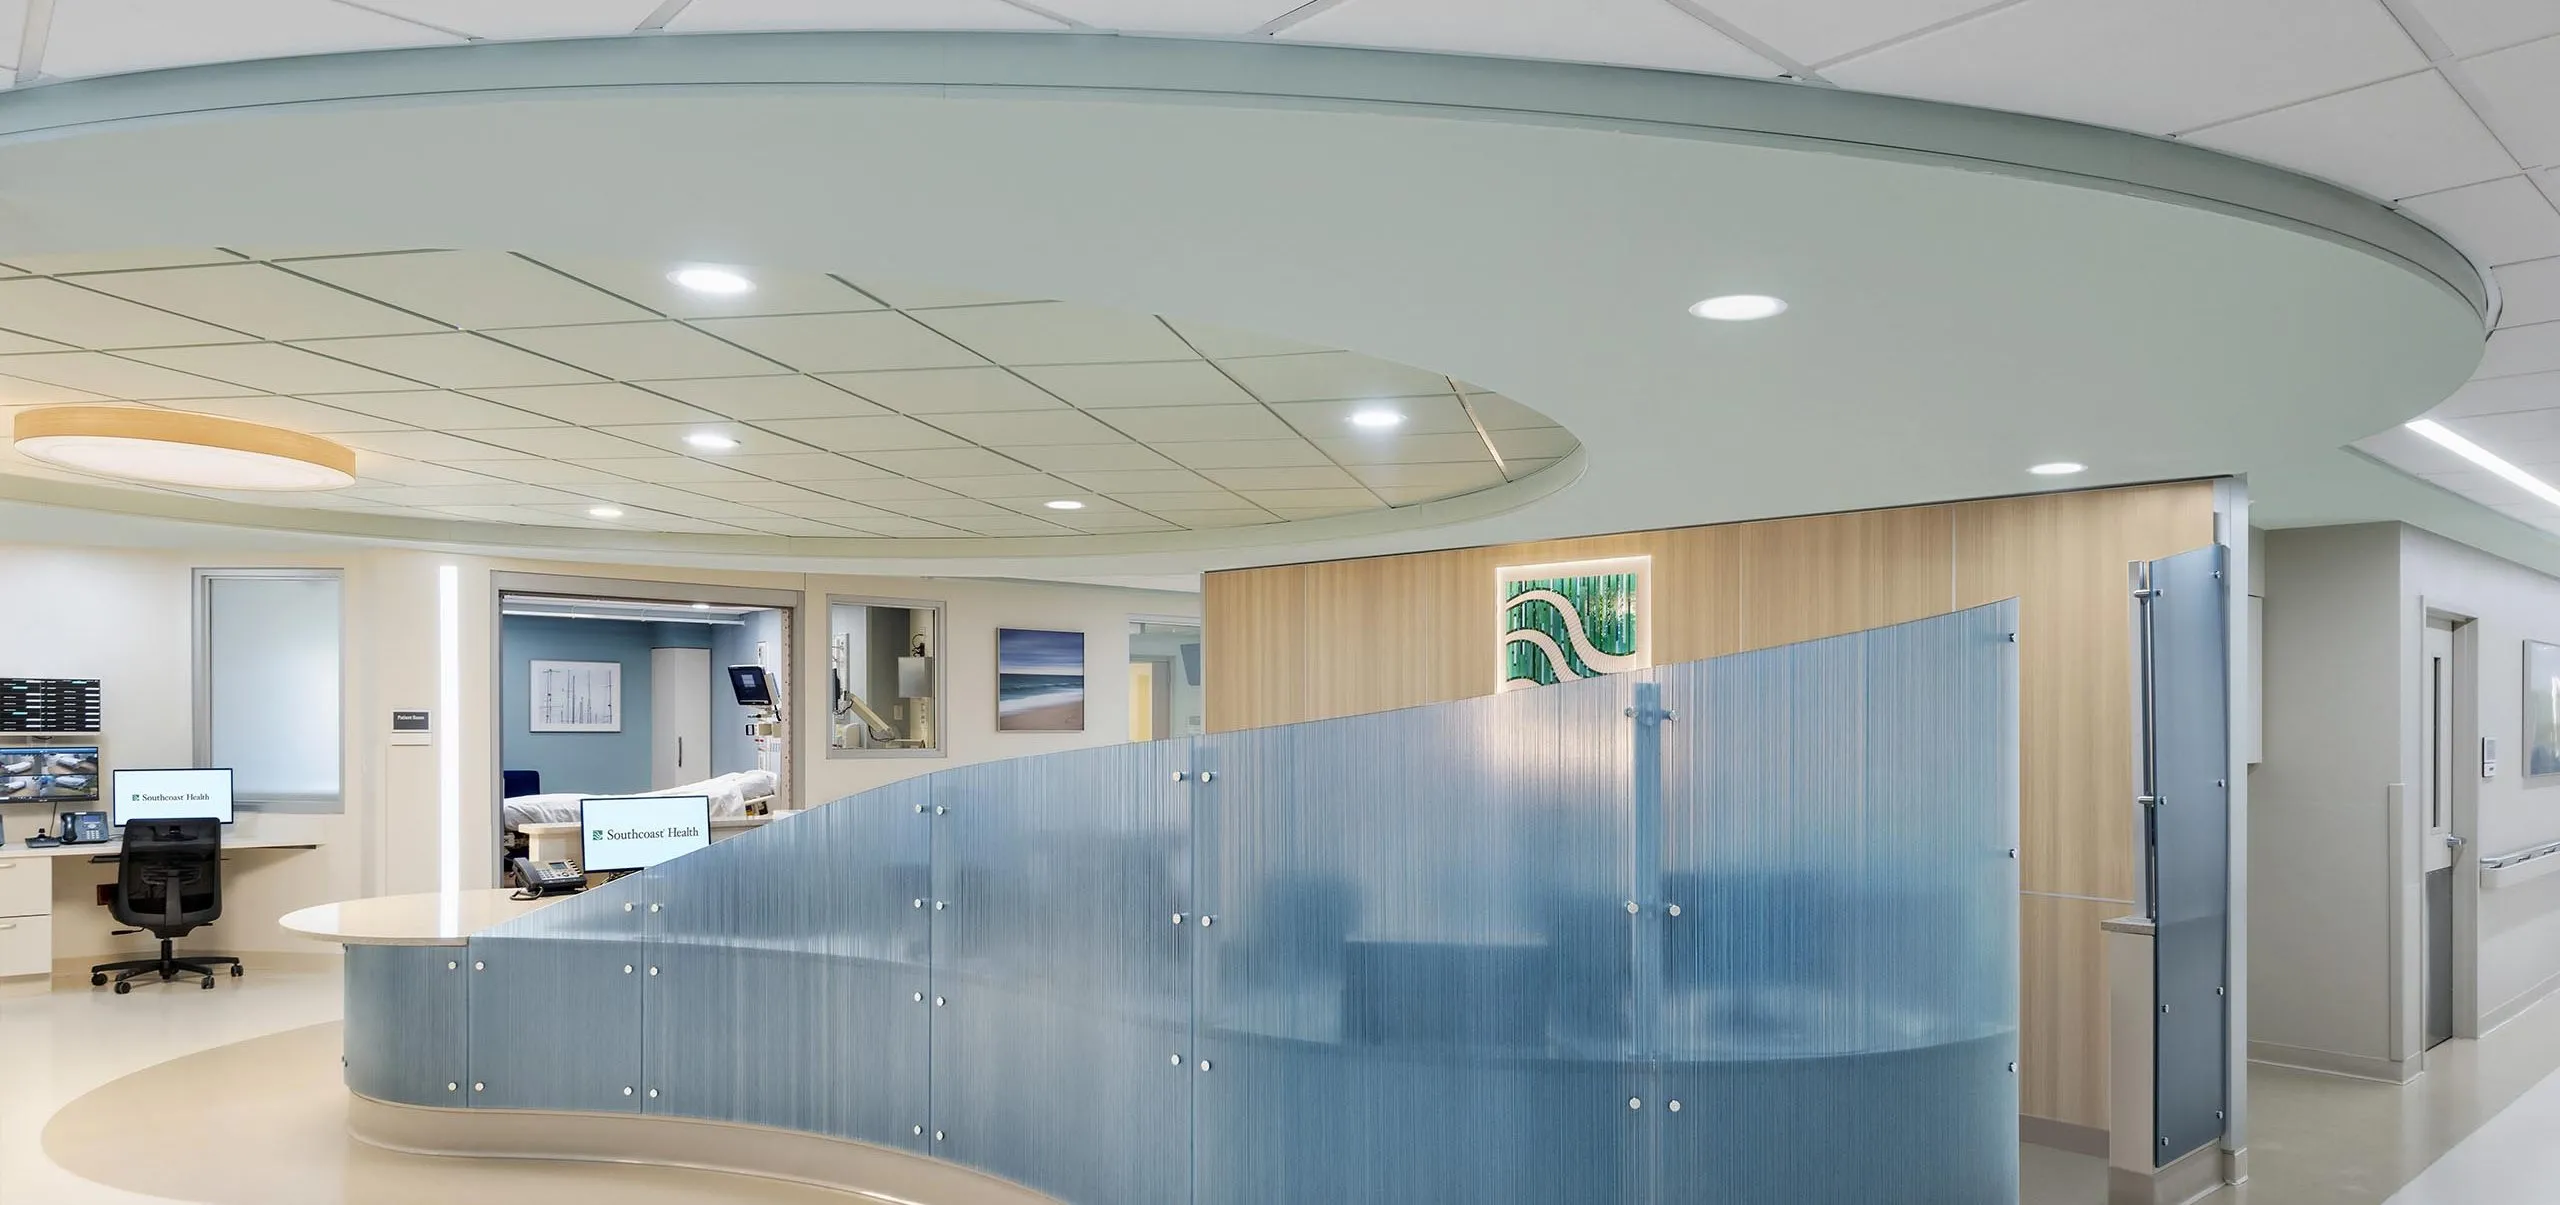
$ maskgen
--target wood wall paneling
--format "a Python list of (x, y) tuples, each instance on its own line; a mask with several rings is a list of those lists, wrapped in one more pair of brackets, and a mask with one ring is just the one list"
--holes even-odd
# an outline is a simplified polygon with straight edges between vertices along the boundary
[(1832, 515), (1746, 524), (1740, 527), (1743, 648), (1758, 648), (1821, 638), (1948, 612), (1952, 595), (1952, 508), (1931, 507)]
[(2108, 1127), (2108, 1004), (2100, 922), (2127, 912), (2123, 904), (2028, 894), (2020, 896), (2021, 952), (2020, 1113), (2100, 1129)]

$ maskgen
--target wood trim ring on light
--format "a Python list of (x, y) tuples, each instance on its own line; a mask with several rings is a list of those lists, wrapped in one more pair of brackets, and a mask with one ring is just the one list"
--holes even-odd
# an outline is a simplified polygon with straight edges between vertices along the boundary
[(352, 478), (356, 475), (356, 452), (342, 445), (303, 433), (243, 421), (184, 412), (123, 407), (77, 405), (51, 407), (21, 412), (14, 420), (12, 442), (40, 437), (75, 436), (125, 439), (209, 447), (292, 460), (338, 471)]

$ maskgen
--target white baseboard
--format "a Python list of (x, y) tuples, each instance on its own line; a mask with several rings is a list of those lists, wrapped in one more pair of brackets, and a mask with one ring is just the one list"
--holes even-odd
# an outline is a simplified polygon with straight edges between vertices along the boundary
[(2108, 1158), (2110, 1138), (2107, 1130), (2054, 1119), (2022, 1115), (2019, 1119), (2020, 1140), (2025, 1143), (2104, 1159)]
[(2415, 1078), (2422, 1068), (2420, 1059), (2395, 1060), (2290, 1046), (2274, 1043), (2253, 1041), (2248, 1044), (2251, 1062), (2387, 1083), (2404, 1084)]
[(2560, 988), (2560, 972), (2555, 972), (2508, 1000), (2490, 1009), (2483, 1010), (2479, 1019), (2478, 1033), (2483, 1037), (2509, 1022)]

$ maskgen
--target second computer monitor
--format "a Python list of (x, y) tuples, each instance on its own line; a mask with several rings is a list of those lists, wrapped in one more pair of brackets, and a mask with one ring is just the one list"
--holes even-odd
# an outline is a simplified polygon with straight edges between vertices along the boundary
[(640, 870), (708, 845), (710, 798), (704, 794), (581, 799), (582, 869), (592, 872)]
[(234, 821), (233, 772), (230, 768), (194, 769), (118, 769), (111, 772), (110, 822), (119, 827), (138, 821), (199, 818), (211, 818), (228, 825)]

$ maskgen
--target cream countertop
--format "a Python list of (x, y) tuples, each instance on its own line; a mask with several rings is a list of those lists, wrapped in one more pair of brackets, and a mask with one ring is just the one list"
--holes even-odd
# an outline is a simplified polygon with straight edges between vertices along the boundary
[(283, 929), (318, 939), (352, 945), (464, 946), (469, 936), (569, 897), (558, 896), (518, 901), (511, 887), (463, 891), (455, 894), (425, 893), (389, 896), (319, 905), (288, 913), (278, 922)]

